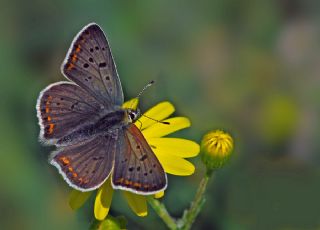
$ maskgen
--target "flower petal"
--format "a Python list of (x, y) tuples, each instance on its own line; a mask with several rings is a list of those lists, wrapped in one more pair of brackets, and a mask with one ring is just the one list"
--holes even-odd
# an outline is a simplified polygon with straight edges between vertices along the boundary
[(94, 205), (94, 214), (96, 219), (101, 220), (105, 219), (105, 218), (108, 214), (110, 207), (112, 199), (113, 192), (113, 188), (111, 186), (110, 179), (109, 179), (100, 187), (97, 193)]
[(74, 210), (75, 210), (81, 207), (86, 201), (90, 196), (92, 192), (83, 192), (73, 189), (70, 194), (69, 197), (69, 206)]
[(147, 140), (150, 146), (154, 147), (153, 151), (158, 154), (164, 154), (173, 155), (184, 158), (192, 157), (197, 156), (200, 151), (200, 147), (197, 143), (190, 140), (178, 138), (150, 138)]
[[(144, 129), (152, 125), (153, 124), (158, 123), (155, 121), (151, 119), (153, 119), (161, 121), (162, 120), (170, 116), (175, 110), (174, 106), (169, 102), (165, 101), (159, 103), (150, 109), (146, 112), (138, 119), (137, 123), (137, 127), (142, 127), (139, 129)], [(146, 118), (149, 117), (151, 118)]]
[(189, 119), (185, 117), (174, 117), (163, 121), (171, 123), (169, 124), (156, 123), (144, 130), (142, 130), (143, 135), (144, 135), (147, 140), (150, 138), (155, 137), (161, 137), (177, 131), (185, 128), (190, 127), (191, 124)]
[(122, 108), (127, 109), (136, 109), (138, 105), (139, 101), (139, 100), (138, 98), (134, 98), (130, 100), (123, 103)]
[(161, 191), (159, 192), (155, 194), (154, 193), (154, 198), (158, 199), (163, 197), (164, 195), (164, 191)]
[(188, 161), (180, 157), (177, 157), (177, 156), (160, 153), (160, 154), (155, 153), (157, 157), (164, 169), (164, 171), (170, 174), (181, 176), (186, 176), (190, 175), (194, 173), (195, 169), (194, 165)]
[(130, 207), (138, 216), (142, 217), (147, 216), (148, 212), (147, 213), (147, 208), (146, 197), (142, 195), (135, 194), (130, 192), (124, 191), (124, 194)]

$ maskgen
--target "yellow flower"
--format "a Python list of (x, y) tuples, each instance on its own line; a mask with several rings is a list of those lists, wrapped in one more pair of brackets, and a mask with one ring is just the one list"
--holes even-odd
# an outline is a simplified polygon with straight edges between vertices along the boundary
[[(198, 144), (192, 141), (180, 138), (164, 137), (169, 134), (188, 127), (191, 125), (189, 119), (185, 117), (178, 117), (168, 118), (175, 110), (174, 106), (168, 102), (161, 102), (149, 110), (135, 122), (136, 126), (141, 130), (148, 143), (152, 148), (156, 156), (164, 169), (165, 173), (181, 176), (187, 176), (193, 174), (195, 169), (194, 165), (185, 159), (191, 157), (198, 155), (200, 148)], [(110, 177), (98, 190), (95, 200), (94, 209), (95, 218), (102, 221), (108, 214), (110, 208), (113, 192)], [(127, 191), (122, 191), (131, 209), (139, 216), (147, 216), (147, 209), (146, 196), (132, 193)], [(72, 209), (77, 209), (86, 201), (92, 192), (85, 192), (85, 193), (75, 190), (73, 190), (70, 195), (69, 203)], [(123, 103), (123, 108), (136, 108), (138, 104), (138, 99), (136, 98)], [(164, 192), (160, 192), (154, 195), (157, 199), (164, 195)], [(156, 121), (170, 122), (170, 125), (164, 125)]]
[(220, 168), (224, 166), (224, 165), (229, 159), (231, 155), (233, 148), (233, 140), (231, 136), (227, 133), (224, 132), (220, 130), (214, 130), (216, 131), (211, 131), (204, 135), (202, 139), (201, 146), (201, 158), (202, 160), (209, 170), (212, 170)]

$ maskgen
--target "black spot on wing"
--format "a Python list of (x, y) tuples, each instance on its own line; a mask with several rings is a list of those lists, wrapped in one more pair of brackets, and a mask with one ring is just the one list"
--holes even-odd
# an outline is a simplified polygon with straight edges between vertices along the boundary
[(101, 62), (103, 63), (99, 63), (99, 68), (103, 68), (107, 66), (106, 62)]

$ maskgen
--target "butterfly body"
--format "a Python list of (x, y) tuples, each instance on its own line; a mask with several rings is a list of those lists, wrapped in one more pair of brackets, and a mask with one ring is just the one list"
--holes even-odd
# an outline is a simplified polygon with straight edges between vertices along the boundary
[(74, 39), (61, 68), (62, 73), (71, 81), (53, 83), (40, 92), (37, 104), (37, 112), (40, 128), (40, 139), (43, 143), (56, 146), (57, 150), (53, 152), (49, 158), (49, 162), (57, 168), (62, 176), (71, 187), (81, 191), (90, 191), (99, 187), (111, 176), (112, 188), (126, 190), (141, 194), (153, 194), (165, 189), (167, 185), (167, 177), (161, 165), (139, 129), (132, 123), (137, 119), (139, 112), (135, 109), (125, 109), (121, 107), (124, 102), (122, 88), (107, 39), (99, 26), (95, 23), (91, 23), (83, 28)]
[(85, 125), (75, 130), (61, 138), (57, 142), (57, 144), (62, 146), (65, 145), (69, 145), (73, 143), (86, 140), (94, 137), (100, 135), (111, 135), (117, 131), (117, 129), (122, 128), (132, 123), (136, 118), (138, 113), (136, 111), (129, 109), (125, 109), (119, 108), (119, 109), (108, 113), (93, 123)]

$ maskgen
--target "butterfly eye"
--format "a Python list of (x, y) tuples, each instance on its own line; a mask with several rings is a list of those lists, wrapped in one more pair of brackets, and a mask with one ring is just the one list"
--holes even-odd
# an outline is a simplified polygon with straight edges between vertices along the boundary
[(137, 115), (133, 112), (130, 112), (129, 115), (132, 121), (133, 120), (134, 120), (136, 116)]
[(132, 121), (135, 121), (139, 115), (139, 110), (136, 111), (134, 110), (129, 109), (128, 112), (129, 119)]

